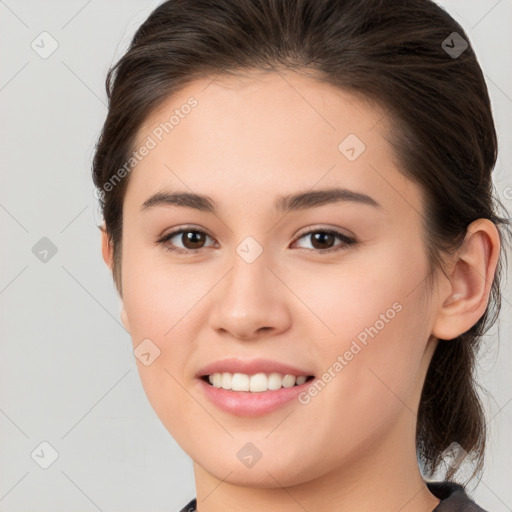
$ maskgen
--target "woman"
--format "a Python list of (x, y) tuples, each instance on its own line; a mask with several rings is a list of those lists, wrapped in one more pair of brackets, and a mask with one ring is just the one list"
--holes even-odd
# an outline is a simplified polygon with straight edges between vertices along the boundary
[[(496, 135), (484, 78), (466, 34), (447, 13), (430, 0), (169, 0), (157, 7), (136, 33), (129, 49), (107, 76), (109, 110), (93, 161), (93, 176), (103, 208), (103, 253), (123, 302), (122, 321), (131, 335), (141, 380), (149, 400), (165, 427), (193, 460), (197, 497), (182, 510), (270, 510), (431, 511), (480, 510), (454, 481), (460, 460), (474, 460), (475, 474), (482, 468), (485, 443), (485, 421), (472, 376), (480, 337), (496, 318), (500, 302), (501, 251), (509, 220), (498, 214), (490, 176), (496, 160)], [(444, 482), (431, 482), (434, 472), (445, 468)]]

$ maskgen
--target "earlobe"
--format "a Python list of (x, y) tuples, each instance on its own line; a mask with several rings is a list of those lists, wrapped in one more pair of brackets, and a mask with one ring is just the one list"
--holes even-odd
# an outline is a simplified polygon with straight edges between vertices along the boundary
[(435, 321), (432, 333), (436, 338), (447, 340), (453, 339), (467, 331), (482, 317), (486, 310), (499, 256), (500, 244), (499, 234), (495, 225), (487, 219), (478, 219), (469, 225), (464, 242), (457, 252), (450, 276), (446, 295), (439, 297), (442, 302)]

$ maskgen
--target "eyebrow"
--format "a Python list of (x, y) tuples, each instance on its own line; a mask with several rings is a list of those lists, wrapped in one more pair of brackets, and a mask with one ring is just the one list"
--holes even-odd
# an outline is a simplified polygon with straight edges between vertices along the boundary
[[(322, 190), (300, 192), (295, 194), (278, 197), (274, 205), (276, 212), (288, 212), (320, 207), (328, 204), (344, 202), (352, 202), (371, 206), (377, 208), (383, 207), (373, 198), (363, 193), (357, 192), (342, 188), (330, 188)], [(161, 191), (156, 193), (147, 199), (141, 207), (141, 211), (157, 206), (173, 205), (195, 209), (203, 212), (216, 213), (216, 208), (215, 203), (210, 197), (193, 193), (176, 191), (176, 192)]]

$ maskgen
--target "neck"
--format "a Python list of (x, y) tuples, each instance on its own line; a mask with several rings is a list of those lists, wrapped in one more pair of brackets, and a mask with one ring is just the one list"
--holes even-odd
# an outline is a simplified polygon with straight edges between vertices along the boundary
[[(403, 415), (393, 432), (389, 432), (384, 443), (380, 440), (359, 450), (337, 467), (313, 480), (287, 487), (280, 486), (277, 478), (272, 478), (268, 487), (250, 487), (230, 482), (229, 475), (223, 479), (217, 478), (196, 463), (194, 465), (198, 512), (219, 512), (227, 510), (249, 512), (265, 510), (279, 510), (279, 512), (295, 512), (299, 510), (318, 510), (318, 505), (322, 504), (322, 509), (340, 512), (349, 510), (353, 512), (373, 512), (377, 510), (384, 512), (430, 512), (439, 504), (439, 499), (430, 493), (420, 473), (416, 458), (415, 439), (416, 419), (410, 410), (404, 408)], [(255, 485), (261, 485), (261, 481), (271, 473), (267, 472), (261, 479), (255, 478)]]

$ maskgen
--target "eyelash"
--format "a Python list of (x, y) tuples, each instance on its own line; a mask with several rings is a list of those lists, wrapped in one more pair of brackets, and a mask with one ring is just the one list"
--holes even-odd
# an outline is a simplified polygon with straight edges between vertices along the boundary
[[(336, 230), (322, 229), (313, 229), (300, 235), (294, 242), (306, 236), (317, 233), (330, 234), (338, 238), (343, 242), (340, 247), (323, 250), (317, 249), (303, 249), (309, 252), (313, 252), (317, 254), (323, 254), (339, 252), (357, 243), (355, 239), (344, 234)], [(197, 254), (201, 249), (205, 249), (207, 248), (191, 249), (182, 249), (172, 245), (168, 242), (177, 235), (189, 232), (197, 233), (205, 235), (211, 238), (209, 234), (201, 230), (192, 228), (182, 228), (166, 235), (157, 241), (157, 243), (163, 245), (168, 251), (179, 254), (190, 255)]]

